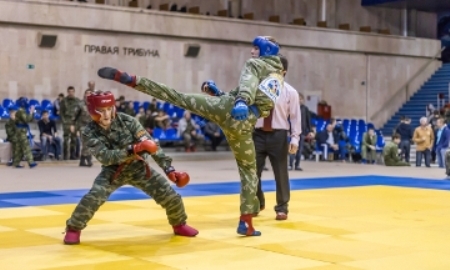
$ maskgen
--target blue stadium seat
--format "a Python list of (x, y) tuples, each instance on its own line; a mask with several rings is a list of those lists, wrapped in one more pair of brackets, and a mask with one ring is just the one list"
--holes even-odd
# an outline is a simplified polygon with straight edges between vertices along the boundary
[(140, 103), (139, 101), (134, 101), (133, 104), (134, 111), (137, 113), (139, 111)]
[(0, 118), (7, 119), (9, 119), (9, 111), (1, 106), (0, 107)]
[(170, 141), (177, 141), (182, 140), (182, 138), (178, 136), (178, 132), (177, 129), (171, 128), (166, 130), (166, 137), (167, 137), (166, 139)]
[(29, 106), (33, 106), (38, 107), (38, 106), (40, 107), (41, 105), (39, 101), (35, 99), (31, 99), (29, 102)]
[(50, 111), (53, 110), (53, 105), (51, 101), (46, 99), (44, 99), (43, 101), (42, 99), (41, 105), (41, 109), (44, 110)]
[(11, 99), (5, 98), (2, 103), (2, 107), (6, 109), (6, 111), (9, 107), (14, 105), (15, 104)]
[(41, 118), (41, 113), (38, 111), (36, 111), (34, 115), (34, 119), (36, 120), (40, 120)]
[[(161, 139), (163, 132), (164, 131), (160, 128), (156, 128), (154, 129), (153, 130), (153, 135), (152, 137), (159, 140)], [(165, 138), (165, 133), (163, 137)]]
[(150, 102), (146, 101), (142, 103), (142, 107), (143, 106), (145, 110), (149, 110), (148, 109), (150, 105)]

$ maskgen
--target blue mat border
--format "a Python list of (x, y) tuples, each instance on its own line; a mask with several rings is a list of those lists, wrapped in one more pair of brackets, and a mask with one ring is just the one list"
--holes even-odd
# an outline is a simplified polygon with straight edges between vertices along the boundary
[[(371, 175), (365, 175), (361, 176), (348, 176), (332, 177), (291, 179), (290, 181), (292, 190), (305, 190), (331, 188), (342, 188), (368, 186), (387, 186), (443, 190), (450, 190), (450, 181), (445, 178), (439, 180), (425, 179), (409, 177), (402, 177)], [(0, 193), (0, 208), (8, 208), (30, 206), (36, 206), (66, 204), (70, 204), (77, 203), (83, 195), (87, 193), (90, 189), (78, 189), (74, 190), (38, 191), (5, 193)], [(240, 183), (235, 181), (233, 182), (227, 182), (200, 184), (191, 184), (181, 189), (175, 187), (177, 191), (184, 197), (222, 195), (235, 194), (239, 193), (240, 187)], [(119, 189), (110, 196), (109, 201), (135, 200), (149, 199), (149, 197), (141, 191), (133, 187), (126, 186)], [(275, 184), (274, 180), (266, 180), (262, 182), (264, 192), (275, 191)]]

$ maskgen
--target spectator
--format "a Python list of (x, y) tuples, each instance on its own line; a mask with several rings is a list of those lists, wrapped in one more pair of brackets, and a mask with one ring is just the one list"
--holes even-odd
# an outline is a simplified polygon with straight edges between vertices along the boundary
[(153, 112), (157, 112), (158, 108), (157, 99), (153, 98), (148, 108), (148, 110), (150, 110), (153, 114)]
[(413, 134), (413, 130), (411, 126), (411, 119), (409, 118), (405, 118), (403, 122), (397, 127), (396, 132), (396, 133), (400, 135), (401, 141), (399, 145), (400, 151), (401, 149), (401, 154), (406, 162), (409, 163), (410, 159), (410, 152), (411, 142)]
[(398, 145), (401, 141), (401, 138), (399, 134), (394, 134), (392, 138), (392, 141), (387, 143), (383, 149), (383, 155), (385, 166), (410, 166), (410, 164), (401, 160), (400, 160), (398, 151), (399, 153)]
[(151, 135), (153, 135), (153, 130), (155, 129), (156, 123), (156, 122), (153, 115), (152, 116), (152, 111), (148, 110), (147, 109), (145, 116), (145, 118), (143, 126), (147, 131)]
[(363, 135), (361, 144), (362, 144), (361, 150), (362, 162), (363, 163), (365, 163), (374, 164), (376, 160), (376, 151), (377, 135), (376, 135), (373, 127), (370, 127), (367, 132)]
[(444, 120), (443, 118), (439, 118), (436, 123), (436, 126), (438, 130), (437, 132), (436, 139), (436, 154), (438, 162), (438, 164), (440, 168), (444, 168), (445, 166), (445, 153), (448, 148), (449, 148), (450, 140), (450, 131), (446, 124), (445, 125)]
[(158, 109), (158, 113), (157, 115), (154, 119), (156, 123), (157, 124), (155, 125), (164, 130), (167, 130), (170, 126), (170, 122), (171, 124), (170, 118), (166, 113), (164, 110), (160, 109), (159, 111)]
[(422, 117), (420, 120), (420, 126), (415, 129), (413, 137), (413, 140), (416, 145), (416, 167), (421, 167), (422, 157), (423, 156), (425, 160), (425, 166), (430, 168), (431, 150), (433, 148), (434, 140), (434, 134), (433, 130), (429, 124), (426, 117)]
[(145, 110), (143, 106), (140, 106), (138, 112), (135, 116), (136, 119), (140, 122), (143, 127), (145, 124), (146, 115)]
[[(435, 137), (436, 139), (437, 131), (436, 123), (439, 118), (441, 118), (440, 113), (438, 110), (435, 110), (433, 114), (429, 119), (429, 122), (433, 131), (434, 135), (434, 139)], [(436, 153), (435, 148), (436, 144), (436, 140), (434, 140), (433, 149), (432, 147), (431, 156), (431, 161), (434, 163), (436, 160)]]
[(64, 146), (63, 149), (64, 154), (63, 155), (65, 160), (71, 159), (72, 160), (77, 160), (77, 139), (75, 127), (75, 110), (81, 101), (75, 95), (75, 87), (69, 86), (67, 90), (68, 95), (61, 101), (61, 118), (63, 125)]
[(209, 121), (205, 126), (205, 136), (209, 138), (211, 142), (212, 151), (217, 151), (217, 146), (219, 146), (222, 141), (224, 138), (225, 137), (221, 134), (221, 130), (219, 126), (215, 123), (211, 121)]
[(49, 119), (49, 115), (48, 111), (43, 111), (41, 115), (41, 120), (38, 121), (38, 124), (40, 133), (40, 137), (41, 145), (43, 153), (43, 158), (45, 161), (49, 157), (55, 157), (58, 161), (61, 157), (61, 152), (62, 144), (61, 139), (62, 138), (58, 137), (57, 131), (56, 124), (54, 120)]
[[(317, 140), (321, 148), (322, 148), (323, 158), (329, 160), (333, 160), (335, 156), (342, 158), (343, 155), (345, 159), (345, 149), (340, 148), (338, 144), (339, 142), (339, 136), (337, 133), (333, 132), (334, 128), (335, 127), (331, 124), (326, 125), (326, 129), (322, 131), (317, 134)], [(331, 149), (331, 150), (329, 154), (329, 149)]]
[(60, 103), (63, 99), (64, 98), (64, 94), (62, 93), (60, 93), (57, 98), (53, 103), (53, 111), (54, 109), (53, 114), (56, 116), (60, 116)]
[(134, 105), (132, 101), (127, 102), (129, 103), (125, 103), (125, 113), (131, 116), (135, 116), (136, 114), (135, 110), (134, 109)]
[(203, 139), (201, 135), (196, 132), (199, 128), (199, 127), (191, 117), (191, 113), (189, 111), (185, 111), (184, 113), (184, 117), (179, 121), (178, 126), (178, 131), (179, 133), (183, 138), (185, 146), (185, 151), (188, 152), (195, 151), (196, 149), (196, 145), (201, 143), (202, 139)]
[[(300, 166), (301, 157), (305, 143), (305, 139), (308, 137), (311, 137), (311, 114), (308, 108), (304, 103), (304, 96), (299, 92), (299, 99), (300, 113), (301, 121), (300, 119), (301, 127), (301, 134), (299, 140), (299, 147), (296, 154), (290, 154), (289, 159), (289, 165), (288, 169), (291, 170), (295, 167), (295, 170), (302, 171), (302, 169)], [(295, 165), (294, 163), (295, 160)]]

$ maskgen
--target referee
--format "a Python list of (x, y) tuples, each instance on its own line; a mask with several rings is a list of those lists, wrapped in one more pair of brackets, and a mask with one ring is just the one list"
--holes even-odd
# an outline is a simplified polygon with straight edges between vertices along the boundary
[[(276, 204), (275, 208), (276, 216), (276, 220), (286, 220), (288, 213), (288, 205), (290, 198), (290, 186), (288, 172), (288, 152), (292, 154), (297, 152), (299, 140), (301, 132), (301, 117), (298, 92), (290, 85), (285, 82), (280, 95), (268, 117), (258, 119), (253, 135), (256, 153), (257, 173), (259, 179), (257, 196), (260, 202), (261, 211), (265, 208), (265, 201), (264, 194), (261, 187), (261, 175), (264, 168), (266, 158), (268, 157), (273, 169), (276, 183)], [(288, 62), (285, 57), (280, 56), (284, 71), (284, 77), (288, 69)], [(291, 130), (289, 144), (289, 130)]]

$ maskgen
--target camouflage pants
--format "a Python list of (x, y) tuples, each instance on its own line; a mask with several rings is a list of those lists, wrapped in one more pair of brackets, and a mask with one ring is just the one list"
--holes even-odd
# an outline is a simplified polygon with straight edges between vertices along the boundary
[(399, 160), (397, 161), (392, 160), (388, 158), (389, 159), (384, 158), (385, 167), (386, 166), (410, 166), (410, 163), (408, 163), (404, 161)]
[(361, 148), (361, 153), (362, 159), (369, 161), (376, 161), (376, 150), (373, 150), (368, 147), (363, 145)]
[(238, 121), (233, 119), (230, 113), (234, 105), (235, 99), (233, 96), (225, 95), (218, 97), (209, 96), (204, 94), (183, 94), (162, 84), (160, 84), (146, 78), (141, 78), (138, 78), (138, 85), (134, 88), (139, 91), (182, 108), (216, 123), (220, 126), (234, 154), (237, 164), (241, 181), (240, 204), (240, 210), (241, 214), (251, 214), (259, 212), (260, 208), (260, 204), (256, 195), (258, 184), (258, 180), (256, 172), (256, 160), (254, 143), (252, 137), (253, 128), (257, 120), (256, 116), (252, 112), (246, 121)]
[(76, 132), (70, 132), (70, 126), (72, 125), (63, 124), (63, 158), (66, 159), (75, 156), (77, 138), (76, 136)]
[(17, 131), (16, 135), (17, 137), (13, 147), (13, 166), (21, 165), (20, 164), (22, 158), (26, 158), (24, 159), (29, 163), (30, 163), (34, 162), (32, 153), (30, 143), (27, 137), (27, 129), (23, 128), (18, 128)]
[[(82, 139), (81, 141), (80, 139), (81, 143), (81, 156), (89, 156), (90, 154), (88, 150), (85, 146)], [(80, 137), (85, 128), (85, 126), (81, 126), (83, 127), (79, 127), (78, 130), (80, 134)]]
[(132, 169), (127, 169), (122, 172), (118, 178), (110, 183), (116, 170), (109, 168), (103, 168), (101, 172), (96, 178), (92, 187), (88, 193), (84, 196), (76, 207), (71, 217), (67, 220), (66, 224), (74, 229), (81, 230), (85, 228), (101, 205), (105, 203), (109, 197), (115, 190), (124, 185), (131, 185), (141, 190), (151, 197), (160, 205), (165, 209), (168, 220), (171, 225), (178, 225), (183, 223), (187, 220), (187, 216), (185, 212), (184, 205), (181, 196), (172, 188), (167, 180), (155, 170), (151, 169), (151, 177), (147, 179), (145, 175), (146, 171), (141, 162), (140, 166), (136, 166)]

